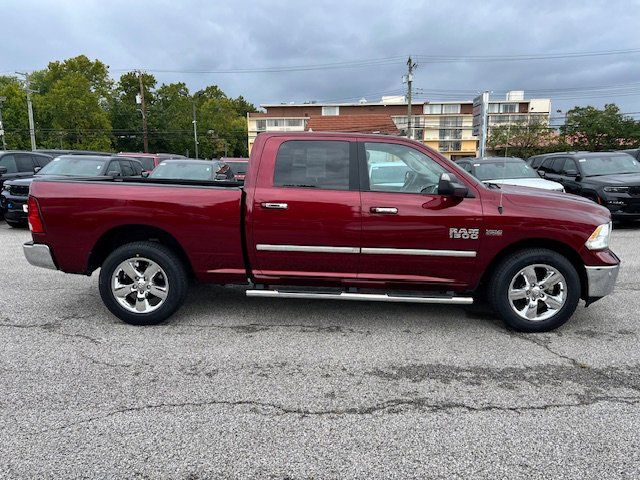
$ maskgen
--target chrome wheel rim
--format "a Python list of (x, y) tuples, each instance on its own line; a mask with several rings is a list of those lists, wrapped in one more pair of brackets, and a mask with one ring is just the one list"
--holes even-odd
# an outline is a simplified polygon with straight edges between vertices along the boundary
[(547, 320), (555, 315), (566, 303), (567, 295), (565, 278), (556, 268), (545, 264), (534, 264), (521, 269), (513, 278), (509, 286), (508, 297), (511, 308), (520, 317), (526, 320), (536, 322)]
[(128, 259), (120, 263), (114, 271), (111, 281), (111, 288), (113, 296), (120, 305), (130, 312), (138, 314), (145, 314), (155, 311), (163, 305), (167, 297), (169, 290), (168, 278), (164, 270), (155, 262), (147, 258), (138, 257)]

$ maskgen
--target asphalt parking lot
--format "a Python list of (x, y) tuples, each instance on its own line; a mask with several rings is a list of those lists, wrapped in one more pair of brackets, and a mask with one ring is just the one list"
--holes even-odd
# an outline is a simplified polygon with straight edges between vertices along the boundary
[(638, 478), (640, 474), (640, 325), (640, 228), (614, 230), (613, 248), (624, 261), (616, 293), (586, 309), (581, 306), (572, 321), (556, 332), (545, 334), (519, 334), (507, 331), (490, 315), (457, 307), (245, 298), (241, 289), (204, 286), (194, 287), (184, 308), (164, 326), (142, 328), (125, 325), (110, 315), (99, 298), (96, 277), (72, 276), (28, 266), (20, 248), (30, 232), (0, 225), (0, 478), (76, 478), (84, 476), (130, 478), (290, 478)]

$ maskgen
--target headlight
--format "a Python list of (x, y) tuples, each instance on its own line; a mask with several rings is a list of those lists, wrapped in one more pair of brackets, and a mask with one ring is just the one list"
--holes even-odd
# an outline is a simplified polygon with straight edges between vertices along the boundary
[(2, 188), (3, 191), (9, 191), (11, 187), (8, 185), (4, 184)]
[(586, 247), (591, 250), (598, 250), (608, 248), (612, 229), (612, 224), (610, 221), (609, 223), (598, 226), (594, 231), (589, 238), (585, 243)]
[(627, 186), (616, 186), (614, 187), (604, 187), (604, 191), (606, 192), (613, 193), (628, 193), (629, 191), (629, 187)]

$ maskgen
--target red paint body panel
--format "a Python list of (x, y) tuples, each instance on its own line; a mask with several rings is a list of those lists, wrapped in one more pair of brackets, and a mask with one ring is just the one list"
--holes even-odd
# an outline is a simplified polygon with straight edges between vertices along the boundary
[[(596, 266), (615, 265), (619, 260), (609, 251), (590, 251), (583, 245), (597, 226), (611, 221), (608, 210), (580, 197), (520, 187), (487, 188), (436, 152), (419, 143), (395, 137), (306, 133), (261, 134), (255, 140), (244, 186), (231, 188), (100, 181), (34, 181), (30, 191), (39, 201), (47, 233), (34, 235), (35, 242), (49, 245), (61, 270), (72, 273), (86, 273), (89, 255), (100, 238), (111, 229), (131, 225), (145, 225), (161, 229), (174, 237), (184, 250), (199, 280), (214, 283), (244, 283), (247, 277), (258, 283), (319, 285), (450, 290), (461, 292), (474, 290), (492, 261), (506, 248), (528, 241), (555, 242), (578, 253), (585, 265)], [(357, 142), (390, 142), (404, 144), (429, 156), (467, 185), (472, 196), (463, 199), (427, 194), (285, 188), (273, 186), (274, 163), (279, 146), (285, 141), (306, 139)], [(347, 253), (266, 251), (255, 248), (258, 244), (338, 247), (446, 250), (477, 253), (474, 257)], [(479, 239), (450, 239), (450, 228), (479, 229)], [(373, 214), (371, 207), (396, 207), (398, 215)], [(264, 202), (287, 203), (287, 210), (270, 210), (263, 207)]]

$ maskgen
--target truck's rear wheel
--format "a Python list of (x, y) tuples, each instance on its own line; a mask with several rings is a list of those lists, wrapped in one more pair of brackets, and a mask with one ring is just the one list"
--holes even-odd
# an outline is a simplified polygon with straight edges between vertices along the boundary
[(107, 257), (102, 266), (99, 278), (99, 290), (104, 303), (111, 312), (126, 323), (137, 325), (154, 325), (162, 322), (175, 312), (183, 303), (187, 293), (188, 281), (187, 275), (181, 261), (171, 250), (155, 242), (136, 242), (119, 247)]
[(495, 271), (489, 289), (489, 301), (508, 326), (516, 330), (527, 332), (539, 332), (552, 330), (564, 324), (574, 313), (580, 298), (580, 278), (575, 268), (567, 258), (555, 251), (544, 249), (531, 249), (517, 252), (504, 259)]

